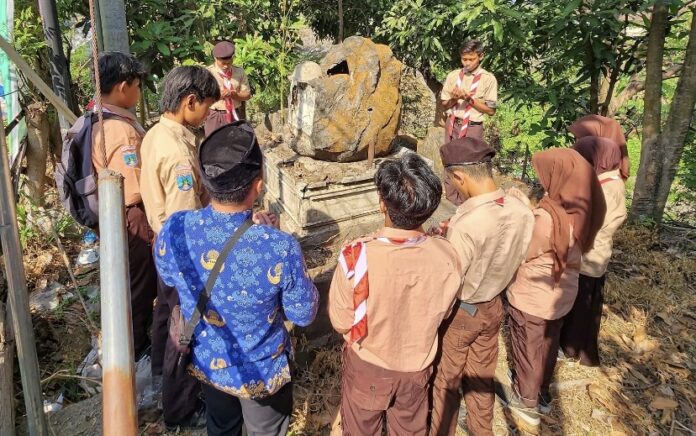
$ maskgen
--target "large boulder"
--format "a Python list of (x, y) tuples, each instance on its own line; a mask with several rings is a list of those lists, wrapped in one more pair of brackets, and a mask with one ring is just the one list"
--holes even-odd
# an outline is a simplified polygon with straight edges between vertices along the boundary
[(402, 110), (399, 129), (399, 135), (409, 135), (421, 140), (425, 138), (430, 127), (434, 125), (436, 108), (436, 97), (433, 91), (431, 90), (422, 74), (417, 70), (410, 67), (405, 67), (402, 74), (400, 86), (400, 90), (402, 97)]
[(391, 152), (392, 142), (396, 136), (401, 113), (402, 101), (399, 89), (403, 66), (394, 56), (388, 46), (375, 44), (371, 40), (355, 36), (347, 39), (341, 44), (332, 47), (320, 63), (304, 62), (297, 66), (291, 78), (291, 85), (288, 124), (289, 135), (288, 142), (291, 148), (301, 155), (328, 161), (348, 162), (367, 159), (369, 145), (374, 144), (375, 156), (382, 156)]
[(445, 131), (444, 127), (432, 126), (427, 130), (427, 135), (423, 140), (418, 143), (417, 153), (433, 161), (433, 168), (438, 176), (443, 177), (444, 173), (444, 169), (439, 152), (440, 148), (445, 142)]

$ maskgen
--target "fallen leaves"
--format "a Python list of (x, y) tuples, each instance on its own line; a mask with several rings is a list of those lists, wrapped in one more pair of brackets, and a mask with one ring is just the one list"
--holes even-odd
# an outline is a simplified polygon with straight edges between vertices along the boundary
[(654, 398), (652, 402), (649, 404), (649, 408), (653, 410), (671, 410), (675, 409), (679, 406), (678, 402), (672, 399), (660, 396)]

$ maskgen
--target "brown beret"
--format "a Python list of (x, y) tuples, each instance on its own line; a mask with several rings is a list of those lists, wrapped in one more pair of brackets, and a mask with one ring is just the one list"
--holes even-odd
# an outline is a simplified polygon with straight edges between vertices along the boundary
[(215, 58), (227, 58), (232, 57), (235, 53), (235, 46), (233, 42), (227, 41), (221, 41), (216, 44), (213, 49), (212, 53)]
[(466, 137), (453, 140), (440, 148), (441, 159), (444, 166), (465, 165), (475, 164), (479, 163), (490, 162), (495, 155), (495, 151), (484, 141), (475, 138)]

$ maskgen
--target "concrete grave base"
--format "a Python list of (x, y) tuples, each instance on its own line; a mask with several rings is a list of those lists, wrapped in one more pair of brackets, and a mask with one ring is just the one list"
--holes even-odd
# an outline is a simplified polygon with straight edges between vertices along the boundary
[[(375, 159), (375, 167), (369, 169), (365, 161), (349, 163), (326, 162), (298, 155), (285, 144), (281, 144), (274, 148), (264, 150), (265, 181), (266, 191), (264, 198), (264, 205), (279, 216), (281, 221), (281, 229), (297, 236), (304, 248), (320, 246), (332, 243), (340, 243), (375, 230), (381, 227), (384, 219), (379, 209), (379, 201), (377, 191), (373, 181), (375, 170), (381, 159)], [(405, 148), (399, 148), (384, 158), (397, 157), (413, 152)]]

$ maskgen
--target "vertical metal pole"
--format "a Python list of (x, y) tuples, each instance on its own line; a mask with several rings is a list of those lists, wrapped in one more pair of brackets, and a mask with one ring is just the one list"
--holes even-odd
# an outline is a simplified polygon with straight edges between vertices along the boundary
[(29, 435), (48, 436), (47, 422), (43, 410), (43, 404), (40, 377), (34, 332), (30, 313), (24, 266), (16, 216), (15, 198), (11, 188), (10, 169), (8, 160), (4, 124), (0, 113), (0, 238), (2, 242), (3, 255), (8, 285), (8, 294), (16, 340), (17, 353), (28, 420)]
[(100, 271), (103, 373), (103, 435), (108, 436), (136, 436), (138, 429), (135, 392), (134, 363), (130, 298), (128, 253), (124, 204), (123, 179), (120, 174), (107, 169), (100, 171), (98, 183), (100, 244), (100, 254), (101, 266)]
[[(39, 0), (38, 4), (43, 27), (44, 37), (48, 45), (50, 56), (50, 70), (54, 92), (73, 110), (71, 91), (70, 88), (70, 76), (67, 61), (64, 53), (61, 33), (59, 25), (55, 0)], [(64, 117), (59, 113), (59, 117), (61, 128), (67, 129), (71, 126)]]
[(125, 5), (123, 0), (99, 0), (97, 3), (99, 8), (99, 12), (103, 45), (103, 51), (116, 51), (124, 53), (129, 53), (129, 41), (126, 20)]

